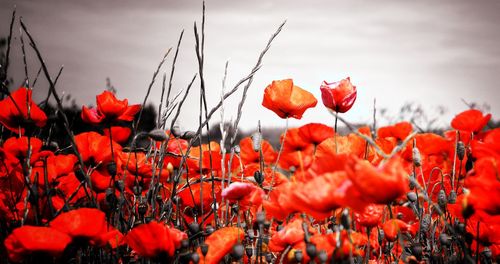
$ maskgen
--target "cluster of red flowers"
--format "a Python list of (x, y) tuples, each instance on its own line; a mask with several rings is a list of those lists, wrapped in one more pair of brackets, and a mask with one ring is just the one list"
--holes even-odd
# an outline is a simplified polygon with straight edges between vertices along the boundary
[[(94, 127), (94, 131), (69, 136), (76, 146), (60, 148), (52, 146), (50, 140), (38, 137), (47, 124), (47, 115), (31, 100), (31, 89), (21, 87), (0, 102), (0, 122), (11, 137), (2, 138), (0, 145), (0, 221), (5, 251), (10, 261), (21, 262), (40, 257), (45, 261), (115, 262), (126, 263), (143, 259), (184, 263), (215, 263), (237, 261), (248, 263), (323, 263), (348, 261), (352, 263), (392, 263), (493, 261), (500, 256), (500, 129), (484, 130), (491, 117), (476, 110), (468, 110), (457, 115), (451, 122), (452, 129), (440, 135), (432, 133), (416, 133), (410, 123), (403, 122), (373, 130), (369, 127), (362, 127), (340, 136), (335, 129), (324, 124), (314, 123), (286, 130), (282, 136), (280, 150), (276, 149), (258, 133), (244, 139), (227, 154), (224, 147), (215, 142), (193, 146), (195, 141), (167, 130), (136, 133), (128, 126), (140, 109), (140, 105), (129, 105), (127, 100), (118, 100), (113, 93), (106, 91), (97, 96), (97, 108), (82, 107), (81, 119)], [(317, 105), (315, 96), (288, 80), (274, 81), (265, 90), (262, 105), (276, 113), (281, 118), (301, 118), (306, 110)], [(324, 82), (320, 87), (324, 106), (337, 116), (351, 109), (356, 99), (357, 88), (347, 78), (337, 82)], [(143, 136), (151, 143), (145, 148), (137, 148), (135, 141)]]

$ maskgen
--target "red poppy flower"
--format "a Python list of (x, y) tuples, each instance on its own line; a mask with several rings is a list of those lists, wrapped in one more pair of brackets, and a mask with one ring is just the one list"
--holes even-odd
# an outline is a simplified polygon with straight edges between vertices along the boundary
[(370, 228), (377, 226), (380, 222), (382, 218), (384, 207), (383, 205), (379, 205), (371, 204), (367, 206), (366, 206), (363, 211), (355, 211), (354, 214), (354, 219), (359, 225)]
[(350, 110), (356, 99), (357, 95), (357, 91), (356, 86), (353, 86), (351, 82), (349, 77), (348, 77), (337, 82), (327, 83), (329, 82), (324, 81), (320, 88), (321, 89), (323, 104), (329, 109), (336, 112), (340, 113), (344, 113)]
[(332, 128), (326, 125), (318, 123), (310, 123), (299, 127), (299, 133), (302, 139), (306, 141), (307, 143), (315, 145), (318, 145), (328, 138), (329, 138), (334, 136), (334, 132)]
[(492, 215), (500, 215), (500, 183), (499, 179), (500, 171), (500, 162), (490, 157), (480, 159), (475, 163), (474, 170), (465, 178), (465, 186), (470, 190), (470, 194), (467, 197), (467, 206), (471, 206), (475, 210), (481, 210)]
[(292, 118), (301, 119), (304, 112), (309, 108), (316, 106), (317, 102), (316, 98), (309, 92), (299, 87), (294, 85), (292, 79), (284, 79), (286, 80), (273, 81), (265, 90), (262, 105), (276, 113), (281, 118), (286, 118), (290, 117)]
[(461, 130), (476, 133), (480, 132), (486, 125), (491, 118), (491, 114), (483, 115), (481, 111), (475, 109), (471, 109), (463, 112), (455, 116), (452, 121), (451, 124), (452, 127), (457, 130)]
[(74, 238), (83, 238), (89, 240), (98, 240), (100, 236), (106, 229), (107, 223), (105, 213), (97, 209), (89, 208), (79, 208), (68, 212), (62, 213), (52, 220), (49, 225), (52, 228), (62, 232)]
[(391, 159), (381, 166), (377, 168), (368, 162), (355, 157), (347, 161), (346, 172), (358, 191), (363, 194), (363, 199), (372, 203), (381, 204), (387, 204), (406, 194), (409, 189), (408, 173), (404, 169), (402, 164), (400, 158), (396, 157)]
[(411, 133), (413, 129), (412, 125), (408, 122), (401, 122), (390, 126), (387, 126), (379, 128), (377, 132), (379, 138), (393, 137), (397, 139), (402, 141), (403, 140)]
[(389, 220), (383, 224), (383, 229), (385, 236), (386, 240), (390, 242), (394, 242), (397, 238), (398, 234), (401, 232), (406, 232), (413, 236), (415, 236), (415, 235), (419, 228), (419, 222), (417, 222), (413, 224), (409, 224), (401, 220), (397, 219), (393, 219)]
[[(240, 142), (240, 157), (243, 164), (259, 163), (260, 159), (260, 155), (258, 151), (254, 151), (252, 139), (249, 137), (245, 137)], [(265, 164), (269, 164), (273, 163), (276, 159), (277, 154), (270, 143), (265, 140), (261, 140), (261, 148), (263, 156), (264, 162)]]
[(338, 208), (349, 205), (358, 208), (363, 207), (363, 205), (356, 204), (360, 195), (354, 187), (353, 189), (353, 184), (344, 171), (340, 171), (333, 173), (326, 173), (313, 178), (304, 183), (298, 183), (294, 185), (295, 188), (291, 189), (289, 193), (289, 203), (286, 203), (295, 211), (304, 212), (318, 219), (323, 219), (331, 214), (332, 211)]
[(5, 239), (4, 243), (9, 259), (14, 262), (20, 262), (31, 253), (44, 253), (56, 257), (61, 256), (65, 248), (72, 241), (71, 237), (64, 233), (48, 227), (26, 226), (28, 225), (14, 229), (13, 232)]
[(239, 182), (235, 182), (233, 183), (232, 183), (226, 188), (222, 191), (222, 197), (230, 201), (238, 201), (242, 199), (246, 196), (250, 194), (256, 189), (259, 188), (254, 185), (249, 183)]
[(27, 157), (28, 149), (31, 148), (31, 155), (35, 154), (41, 150), (42, 145), (42, 141), (37, 138), (31, 137), (29, 141), (29, 146), (28, 143), (28, 137), (23, 136), (19, 138), (15, 137), (11, 137), (6, 140), (3, 145), (3, 149), (11, 155), (18, 158), (18, 159), (22, 159)]
[[(300, 218), (296, 218), (291, 221), (279, 231), (273, 234), (269, 243), (269, 249), (272, 251), (283, 251), (287, 246), (296, 244), (296, 243), (304, 240), (304, 230), (302, 225), (304, 221)], [(315, 234), (317, 231), (312, 228), (307, 224), (308, 228), (309, 234)]]
[(93, 241), (91, 241), (91, 244), (101, 247), (109, 246), (110, 248), (115, 249), (119, 246), (125, 244), (124, 238), (123, 234), (118, 231), (118, 230), (111, 226), (110, 225), (109, 230), (108, 230), (102, 233)]
[[(265, 167), (262, 172), (264, 179), (262, 185), (264, 187), (271, 187), (273, 177), (274, 174), (274, 184), (272, 187), (274, 187), (278, 186), (285, 183), (289, 182), (288, 178), (284, 175), (278, 171), (273, 171), (273, 169), (269, 167)], [(255, 181), (254, 176), (256, 171), (260, 171), (260, 165), (257, 163), (252, 163), (245, 166), (243, 172), (247, 179), (249, 178)]]
[[(44, 127), (47, 121), (47, 116), (32, 100), (32, 90), (22, 87), (11, 94), (11, 97), (8, 97), (0, 101), (0, 123), (8, 129), (16, 133), (20, 131), (23, 135), (25, 130), (23, 126), (29, 122), (33, 122), (38, 127)], [(29, 114), (27, 113), (29, 108)]]
[(479, 159), (485, 157), (494, 157), (500, 161), (500, 128), (496, 128), (486, 132), (482, 140), (473, 140), (471, 143), (472, 153), (475, 158)]
[[(123, 144), (127, 142), (131, 134), (131, 129), (127, 127), (116, 126), (112, 126), (111, 128), (112, 140), (120, 144)], [(108, 128), (107, 128), (103, 130), (105, 136), (109, 137), (109, 135), (110, 133)]]
[[(194, 217), (194, 213), (198, 213), (197, 217), (203, 211), (204, 214), (211, 212), (212, 208), (213, 199), (212, 194), (212, 182), (203, 182), (203, 184), (199, 183), (181, 186), (178, 188), (177, 194), (181, 201), (181, 209), (186, 215), (190, 217)], [(221, 189), (220, 182), (215, 182), (214, 184), (216, 200), (220, 201), (221, 195)], [(201, 198), (201, 192), (204, 195)]]
[(225, 255), (232, 251), (233, 246), (238, 242), (243, 241), (245, 234), (244, 230), (236, 227), (224, 227), (217, 230), (210, 235), (206, 238), (205, 242), (208, 246), (208, 252), (204, 257), (199, 247), (197, 252), (200, 257), (199, 263), (214, 264), (218, 264), (222, 259)]
[(164, 254), (169, 256), (173, 256), (175, 252), (175, 244), (168, 227), (161, 223), (155, 222), (151, 222), (146, 224), (142, 224), (133, 228), (125, 237), (126, 242), (138, 255), (148, 258), (154, 258)]
[(88, 108), (85, 106), (83, 106), (81, 116), (84, 122), (92, 124), (99, 124), (104, 121), (108, 121), (108, 122), (120, 120), (123, 121), (132, 121), (135, 115), (140, 109), (140, 105), (128, 105), (128, 99), (118, 100), (113, 93), (108, 91), (104, 91), (104, 92), (96, 96), (97, 108)]

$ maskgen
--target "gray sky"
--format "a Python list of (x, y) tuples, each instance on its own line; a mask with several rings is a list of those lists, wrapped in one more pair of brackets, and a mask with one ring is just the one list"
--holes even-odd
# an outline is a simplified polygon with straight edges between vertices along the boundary
[[(355, 122), (370, 122), (373, 98), (377, 97), (377, 105), (395, 111), (406, 102), (413, 101), (423, 104), (431, 113), (439, 104), (449, 109), (442, 122), (448, 122), (454, 114), (466, 108), (461, 98), (471, 102), (489, 103), (494, 117), (500, 116), (500, 107), (497, 103), (500, 93), (497, 85), (500, 81), (500, 1), (493, 0), (471, 1), (464, 0), (418, 1), (385, 0), (377, 1), (286, 1), (237, 1), (207, 0), (205, 73), (209, 96), (209, 109), (219, 99), (225, 60), (230, 59), (228, 82), (229, 87), (250, 71), (270, 35), (283, 20), (287, 18), (287, 24), (264, 59), (264, 66), (257, 74), (247, 98), (241, 125), (245, 129), (254, 127), (260, 118), (264, 126), (277, 126), (285, 124), (276, 115), (261, 106), (263, 90), (272, 80), (290, 78), (299, 86), (313, 93), (319, 100), (318, 107), (307, 111), (302, 120), (290, 122), (297, 125), (313, 122), (332, 123), (332, 118), (322, 105), (319, 86), (323, 80), (334, 81), (349, 76), (358, 89), (358, 99), (351, 111), (344, 116)], [(110, 77), (114, 86), (118, 89), (118, 98), (128, 98), (131, 103), (141, 103), (153, 73), (162, 56), (169, 47), (174, 47), (181, 29), (186, 30), (174, 79), (174, 90), (184, 88), (197, 70), (194, 48), (193, 21), (201, 19), (201, 0), (136, 1), (132, 0), (86, 1), (23, 1), (1, 0), (0, 5), (0, 34), (7, 35), (12, 7), (17, 4), (18, 15), (22, 16), (41, 49), (52, 74), (56, 74), (60, 65), (65, 67), (57, 89), (76, 97), (78, 103), (95, 104), (95, 95), (105, 89), (105, 78)], [(186, 128), (194, 128), (198, 121), (198, 84), (181, 115), (181, 125)], [(11, 72), (19, 83), (23, 77), (19, 39), (15, 39)], [(236, 115), (236, 106), (242, 94), (235, 94), (226, 107), (226, 119)], [(46, 94), (48, 87), (40, 82), (35, 91), (36, 98), (40, 99)], [(159, 82), (152, 90), (151, 101), (155, 103), (159, 101), (161, 87)], [(30, 51), (30, 71), (33, 75), (39, 67)], [(171, 56), (162, 72), (170, 72)]]

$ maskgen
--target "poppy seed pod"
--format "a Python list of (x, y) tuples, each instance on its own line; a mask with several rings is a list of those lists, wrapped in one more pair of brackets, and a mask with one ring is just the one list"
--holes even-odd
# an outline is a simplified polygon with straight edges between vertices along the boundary
[(147, 213), (148, 207), (148, 206), (145, 202), (141, 202), (138, 207), (138, 211), (139, 215), (143, 216)]
[(171, 128), (171, 132), (174, 137), (177, 137), (175, 138), (181, 137), (182, 133), (182, 131), (180, 127), (181, 126), (175, 125)]
[(148, 137), (156, 141), (165, 141), (167, 138), (166, 133), (161, 129), (154, 129), (148, 133)]
[(196, 137), (197, 133), (196, 135), (196, 132), (192, 131), (187, 131), (182, 134), (181, 139), (190, 140)]
[(439, 237), (440, 243), (445, 246), (449, 246), (451, 243), (451, 238), (445, 233), (441, 233)]
[(326, 263), (327, 259), (328, 259), (328, 255), (326, 251), (325, 250), (321, 250), (318, 255), (318, 259), (320, 260), (320, 263)]
[(188, 225), (188, 229), (190, 234), (193, 235), (197, 234), (200, 230), (200, 227), (198, 223), (197, 222), (193, 222)]
[(251, 258), (253, 255), (253, 248), (251, 247), (246, 247), (245, 250), (245, 252), (248, 258)]
[(207, 255), (209, 249), (209, 245), (205, 243), (202, 243), (200, 246), (200, 248), (201, 252), (204, 257)]
[(257, 152), (260, 150), (261, 146), (262, 137), (260, 133), (258, 132), (256, 132), (251, 135), (253, 149), (256, 153)]
[(264, 224), (265, 220), (265, 213), (263, 212), (259, 212), (257, 213), (257, 217), (256, 219), (258, 224)]
[(267, 253), (265, 257), (267, 263), (272, 263), (273, 259), (273, 257), (272, 253)]
[(417, 147), (413, 147), (412, 153), (413, 155), (412, 154), (413, 163), (416, 167), (420, 167), (421, 165), (421, 156), (419, 151)]
[(207, 236), (211, 234), (215, 231), (214, 227), (211, 225), (207, 225), (205, 228), (205, 232)]
[(418, 258), (420, 258), (422, 254), (423, 250), (422, 246), (419, 244), (415, 244), (411, 246), (411, 253)]
[(423, 216), (421, 224), (421, 230), (425, 232), (427, 232), (428, 231), (431, 224), (431, 216), (428, 214), (427, 214)]
[(303, 259), (303, 255), (302, 250), (295, 250), (294, 255), (295, 260), (299, 263), (301, 263)]
[(121, 192), (123, 192), (125, 187), (125, 185), (123, 181), (122, 180), (118, 180), (114, 182), (115, 188), (119, 190)]
[(239, 244), (234, 245), (231, 253), (231, 257), (236, 260), (240, 260), (243, 256), (245, 251), (244, 246), (242, 244), (238, 243)]
[(408, 192), (407, 195), (407, 199), (412, 202), (416, 202), (417, 200), (417, 194), (414, 192)]
[(460, 161), (462, 161), (464, 159), (465, 155), (465, 149), (466, 151), (464, 143), (462, 141), (458, 141), (457, 143), (456, 150), (457, 156)]
[(199, 257), (198, 253), (194, 252), (191, 254), (191, 260), (194, 261), (192, 262), (196, 264), (199, 263), (200, 259), (200, 255)]
[(317, 249), (315, 244), (311, 243), (307, 243), (306, 248), (306, 252), (308, 256), (309, 256), (311, 260), (312, 259), (316, 258), (317, 253)]
[(344, 210), (342, 213), (341, 218), (341, 224), (342, 226), (345, 230), (349, 230), (351, 225), (351, 221), (350, 219), (348, 210)]

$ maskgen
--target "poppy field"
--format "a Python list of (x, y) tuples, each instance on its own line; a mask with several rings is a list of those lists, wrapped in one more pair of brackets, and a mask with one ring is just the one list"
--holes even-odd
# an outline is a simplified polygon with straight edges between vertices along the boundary
[[(446, 129), (438, 133), (422, 131), (405, 121), (379, 127), (374, 123), (356, 127), (343, 117), (356, 102), (358, 91), (355, 78), (318, 82), (318, 87), (302, 87), (291, 79), (277, 79), (262, 88), (261, 105), (282, 122), (283, 130), (279, 139), (264, 138), (261, 126), (250, 136), (237, 141), (238, 128), (247, 91), (262, 65), (262, 61), (285, 23), (281, 24), (271, 36), (250, 73), (221, 95), (219, 103), (214, 106), (207, 105), (206, 95), (213, 94), (204, 83), (204, 12), (201, 23), (193, 25), (196, 43), (197, 73), (188, 85), (177, 94), (172, 91), (172, 78), (184, 31), (180, 36), (176, 49), (169, 50), (161, 60), (143, 99), (121, 98), (110, 88), (97, 94), (94, 106), (81, 105), (75, 119), (85, 124), (85, 132), (72, 128), (68, 110), (63, 107), (55, 76), (51, 76), (36, 42), (36, 35), (14, 12), (10, 26), (9, 47), (15, 22), (20, 24), (22, 50), (30, 48), (37, 56), (40, 69), (36, 77), (26, 75), (23, 85), (13, 87), (8, 80), (8, 67), (2, 67), (0, 111), (0, 211), (1, 263), (374, 263), (497, 263), (500, 258), (500, 128), (490, 128), (491, 114), (475, 109), (467, 109), (456, 114)], [(150, 91), (167, 59), (172, 58), (171, 75), (163, 77), (161, 103), (149, 130), (141, 130)], [(237, 91), (244, 91), (233, 126), (220, 125), (221, 139), (210, 139), (212, 116), (219, 114), (224, 121), (225, 101)], [(194, 131), (183, 131), (178, 124), (180, 112), (189, 110), (183, 103), (199, 82), (199, 91), (199, 128)], [(331, 113), (331, 119), (323, 123), (309, 123), (299, 127), (289, 127), (288, 119), (302, 119), (304, 113), (315, 106)], [(48, 81), (48, 95), (56, 103), (53, 107), (33, 99), (33, 88), (39, 77)], [(311, 89), (321, 90), (321, 98), (314, 98)], [(350, 132), (341, 133), (340, 126)], [(277, 147), (269, 142), (280, 141)]]

